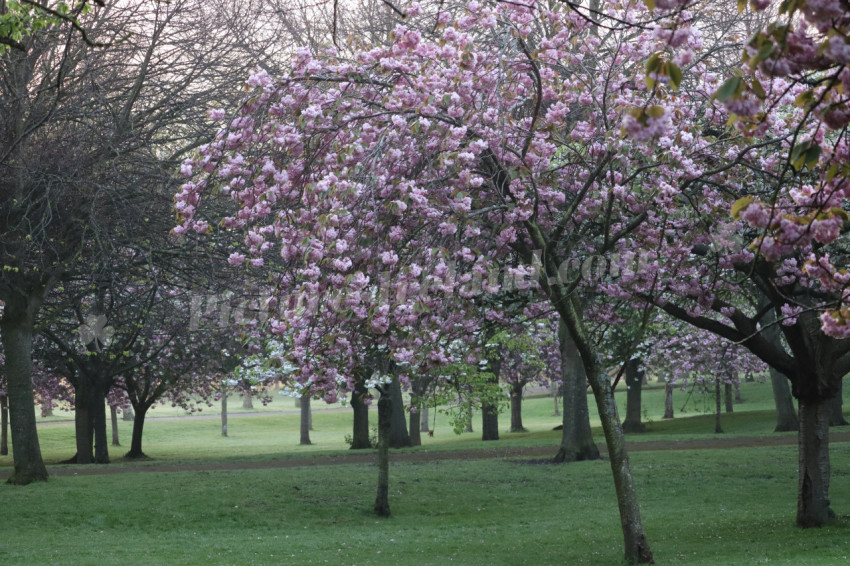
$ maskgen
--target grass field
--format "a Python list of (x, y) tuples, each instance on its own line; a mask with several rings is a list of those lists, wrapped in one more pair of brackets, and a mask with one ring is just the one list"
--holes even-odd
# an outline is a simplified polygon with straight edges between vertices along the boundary
[[(342, 437), (350, 429), (350, 412), (315, 411), (314, 447), (298, 447), (298, 414), (271, 414), (231, 419), (229, 438), (221, 438), (216, 419), (151, 420), (146, 427), (147, 462), (120, 462), (121, 449), (113, 448), (114, 467), (127, 473), (53, 478), (46, 484), (17, 487), (0, 485), (0, 564), (450, 564), (478, 565), (620, 564), (622, 543), (609, 465), (604, 461), (555, 466), (515, 459), (453, 460), (393, 464), (391, 468), (391, 518), (382, 521), (370, 513), (377, 471), (370, 465), (315, 466), (257, 470), (135, 473), (133, 468), (180, 462), (208, 464), (348, 453)], [(795, 527), (796, 451), (794, 446), (634, 452), (632, 460), (647, 533), (659, 564), (716, 565), (769, 563), (795, 565), (850, 564), (850, 443), (832, 444), (832, 501), (839, 518), (827, 527), (803, 532)], [(455, 437), (444, 415), (437, 415), (436, 434), (415, 451), (474, 450), (494, 446), (557, 446), (560, 436), (551, 398), (527, 399), (524, 414), (528, 434), (503, 433), (499, 443), (481, 443), (478, 432)], [(630, 437), (630, 442), (713, 438), (713, 416), (690, 411), (669, 422), (660, 419), (664, 391), (648, 390), (644, 398), (650, 433)], [(724, 419), (725, 436), (772, 436), (770, 387), (766, 384), (743, 384), (744, 403)], [(53, 421), (39, 427), (44, 453), (54, 471), (98, 469), (54, 465), (74, 452), (72, 424)], [(288, 407), (270, 405), (266, 410), (295, 410), (287, 399)], [(123, 439), (129, 439), (129, 423), (121, 423)], [(677, 411), (687, 395), (677, 391)], [(0, 456), (0, 470), (12, 461)]]

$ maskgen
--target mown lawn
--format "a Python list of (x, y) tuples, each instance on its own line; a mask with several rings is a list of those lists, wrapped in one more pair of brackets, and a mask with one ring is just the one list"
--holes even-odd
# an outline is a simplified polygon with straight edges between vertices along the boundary
[[(142, 473), (54, 478), (49, 483), (24, 487), (0, 486), (0, 564), (84, 564), (107, 563), (156, 564), (530, 564), (618, 564), (621, 552), (616, 505), (607, 461), (560, 466), (533, 464), (517, 460), (445, 461), (393, 465), (391, 473), (392, 518), (380, 520), (370, 514), (376, 472), (371, 466), (359, 465), (220, 472)], [(850, 450), (843, 444), (833, 447), (833, 502), (841, 517), (829, 527), (802, 532), (793, 525), (796, 478), (794, 447), (637, 453), (632, 456), (648, 534), (659, 564), (717, 565), (769, 563), (795, 565), (848, 564)]]
[[(146, 427), (146, 450), (152, 461), (122, 462), (120, 456), (126, 448), (112, 448), (116, 475), (83, 475), (89, 468), (55, 464), (73, 453), (73, 426), (56, 421), (39, 427), (43, 450), (52, 470), (82, 474), (52, 478), (48, 483), (24, 487), (0, 486), (0, 565), (125, 563), (136, 564), (530, 564), (620, 564), (622, 542), (609, 464), (603, 461), (556, 466), (517, 459), (447, 460), (392, 464), (390, 493), (393, 516), (385, 521), (371, 515), (377, 471), (370, 465), (340, 465), (228, 471), (138, 473), (134, 468), (184, 462), (202, 466), (257, 460), (279, 460), (348, 453), (343, 437), (350, 429), (350, 412), (315, 412), (314, 446), (298, 447), (298, 414), (266, 415), (231, 419), (229, 438), (221, 438), (216, 419), (151, 420)], [(850, 443), (832, 444), (832, 501), (839, 518), (830, 526), (805, 532), (795, 527), (796, 448), (792, 446), (634, 452), (632, 459), (648, 536), (659, 564), (716, 565), (769, 563), (795, 565), (850, 564)], [(528, 433), (507, 434), (508, 416), (502, 416), (502, 441), (482, 444), (479, 432), (454, 436), (443, 413), (436, 416), (437, 433), (415, 451), (471, 450), (515, 446), (551, 446), (553, 454), (560, 438), (551, 398), (528, 399), (524, 410)], [(663, 390), (649, 389), (644, 398), (650, 433), (630, 436), (630, 442), (713, 438), (713, 416), (690, 412), (662, 422)], [(744, 384), (744, 402), (723, 419), (728, 436), (766, 436), (774, 433), (768, 384)], [(0, 475), (11, 465), (11, 456), (0, 457)], [(129, 439), (129, 423), (122, 423), (122, 439)], [(677, 391), (677, 412), (686, 396)]]

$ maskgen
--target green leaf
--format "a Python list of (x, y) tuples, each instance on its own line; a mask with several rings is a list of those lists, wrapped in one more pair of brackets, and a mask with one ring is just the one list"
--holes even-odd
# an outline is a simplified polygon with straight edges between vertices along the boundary
[(743, 80), (738, 77), (731, 77), (724, 82), (714, 95), (714, 98), (720, 102), (725, 102), (741, 92), (743, 88)]
[(670, 84), (672, 88), (677, 90), (681, 84), (682, 78), (682, 71), (678, 66), (671, 62), (667, 63), (668, 74), (670, 78)]
[(794, 102), (794, 105), (800, 107), (808, 107), (814, 103), (815, 99), (814, 91), (811, 89), (804, 91), (797, 96)]
[(758, 79), (754, 78), (752, 83), (751, 88), (753, 92), (760, 100), (764, 100), (766, 97), (766, 93), (761, 83)]
[(732, 204), (731, 211), (731, 216), (736, 219), (740, 219), (740, 214), (751, 204), (755, 201), (754, 196), (747, 196), (741, 198), (737, 200)]

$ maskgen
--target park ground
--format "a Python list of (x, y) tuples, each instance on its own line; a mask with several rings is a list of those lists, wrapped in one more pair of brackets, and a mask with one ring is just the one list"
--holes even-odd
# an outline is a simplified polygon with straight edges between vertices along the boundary
[[(124, 462), (121, 448), (112, 446), (113, 463), (107, 466), (59, 465), (73, 447), (73, 428), (60, 411), (44, 420), (39, 433), (52, 477), (48, 483), (24, 487), (0, 486), (0, 564), (92, 564), (101, 561), (154, 564), (620, 564), (621, 542), (616, 502), (607, 461), (554, 465), (544, 463), (554, 453), (560, 438), (552, 398), (527, 398), (523, 417), (529, 433), (507, 433), (507, 415), (502, 417), (501, 441), (481, 443), (477, 432), (454, 436), (444, 413), (434, 416), (435, 436), (423, 438), (423, 446), (392, 453), (390, 497), (393, 517), (381, 520), (371, 514), (376, 478), (373, 453), (348, 451), (343, 438), (350, 428), (350, 412), (331, 409), (314, 411), (313, 446), (298, 446), (298, 415), (289, 399), (277, 399), (268, 407), (234, 413), (229, 438), (221, 438), (215, 419), (181, 418), (177, 409), (157, 409), (146, 427), (145, 448), (149, 461)], [(839, 517), (825, 528), (803, 531), (794, 526), (797, 473), (794, 433), (774, 433), (769, 384), (742, 384), (743, 402), (723, 417), (724, 435), (715, 435), (708, 404), (701, 394), (676, 391), (677, 419), (660, 420), (662, 390), (649, 388), (643, 400), (650, 433), (629, 437), (636, 480), (648, 535), (658, 564), (850, 564), (850, 426), (832, 429), (832, 502)], [(0, 477), (7, 476), (12, 457), (0, 457)], [(120, 423), (122, 438), (129, 439), (129, 423)]]

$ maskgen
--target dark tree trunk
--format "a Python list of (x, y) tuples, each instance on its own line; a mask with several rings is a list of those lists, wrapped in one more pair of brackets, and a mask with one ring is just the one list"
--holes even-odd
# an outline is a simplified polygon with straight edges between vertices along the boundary
[(351, 406), (353, 410), (353, 428), (351, 449), (367, 449), (372, 447), (369, 435), (369, 414), (368, 407), (365, 402), (365, 397), (368, 391), (361, 384), (357, 384), (351, 398)]
[(421, 446), (421, 420), (419, 411), (415, 410), (411, 410), (409, 414), (409, 430), (410, 446)]
[(311, 445), (312, 443), (310, 438), (311, 420), (311, 398), (308, 394), (304, 394), (300, 399), (300, 445)]
[[(490, 400), (482, 399), (482, 441), (492, 441), (499, 440), (498, 417), (498, 405)], [(500, 356), (496, 356), (493, 360), (490, 360), (490, 368), (492, 376), (487, 383), (494, 387), (498, 387), (502, 361)]]
[(242, 395), (242, 409), (254, 409), (253, 401), (253, 397), (251, 392), (244, 392)]
[(134, 416), (130, 451), (124, 456), (127, 458), (146, 458), (142, 448), (143, 442), (143, 429), (144, 427), (146, 414), (148, 407), (142, 404), (136, 407)]
[(390, 508), (388, 498), (389, 464), (389, 447), (391, 428), (392, 401), (390, 392), (382, 391), (378, 402), (378, 477), (377, 494), (373, 512), (379, 516), (390, 517)]
[(789, 382), (787, 377), (783, 374), (772, 368), (769, 370), (777, 415), (777, 422), (774, 432), (799, 431), (799, 420), (796, 412)]
[(728, 382), (724, 384), (725, 408), (725, 413), (732, 413), (734, 410), (734, 397), (733, 384)]
[(92, 383), (84, 376), (78, 375), (76, 380), (74, 397), (76, 450), (75, 463), (80, 464), (89, 464), (94, 462), (93, 446), (94, 436), (92, 403), (93, 399)]
[(527, 429), (523, 426), (522, 417), (522, 401), (523, 391), (525, 383), (518, 383), (511, 385), (510, 410), (511, 408), (511, 425), (510, 432), (527, 432)]
[(575, 344), (563, 322), (559, 326), (559, 339), (561, 358), (562, 385), (560, 387), (564, 405), (563, 414), (563, 425), (561, 445), (553, 461), (559, 463), (601, 459), (599, 450), (593, 439), (590, 425), (587, 398), (587, 382), (585, 369)]
[(829, 426), (843, 426), (849, 424), (843, 414), (843, 378), (839, 383), (838, 391), (836, 395), (827, 401), (829, 416)]
[(721, 411), (722, 405), (721, 384), (719, 379), (715, 379), (715, 430), (715, 434), (722, 434), (723, 432), (721, 425)]
[[(795, 408), (788, 377), (775, 369), (771, 367), (769, 371), (777, 414), (777, 422), (774, 432), (799, 431), (799, 420)], [(766, 312), (765, 323), (763, 333), (766, 339), (777, 349), (784, 349), (782, 336), (776, 322), (774, 310), (769, 308)], [(760, 308), (764, 308), (767, 304), (766, 299), (761, 301)]]
[(93, 400), (92, 409), (93, 417), (92, 422), (94, 431), (95, 463), (102, 464), (106, 464), (110, 462), (108, 450), (106, 408), (106, 393), (107, 387), (100, 383), (95, 383), (93, 387)]
[(812, 401), (800, 399), (799, 403), (798, 462), (799, 463), (797, 525), (804, 528), (823, 526), (833, 514), (830, 508), (829, 492), (830, 474), (829, 448), (828, 444), (829, 426), (828, 401)]
[(8, 455), (8, 404), (6, 395), (0, 395), (0, 455)]
[(734, 401), (737, 405), (743, 402), (740, 385), (740, 380), (736, 380), (734, 384), (734, 390), (735, 394), (734, 397)]
[(38, 298), (19, 296), (7, 300), (3, 316), (0, 320), (0, 332), (6, 358), (5, 366), (7, 399), (10, 413), (10, 430), (12, 438), (13, 472), (8, 481), (11, 484), (24, 485), (37, 481), (47, 481), (48, 474), (41, 454), (36, 423), (35, 406), (31, 371), (32, 341), (35, 313), (40, 303)]
[(588, 380), (591, 385), (605, 436), (616, 493), (624, 541), (624, 559), (631, 564), (653, 564), (654, 560), (644, 529), (623, 431), (611, 382), (602, 373), (593, 344), (586, 334), (575, 305), (570, 298), (564, 298), (559, 304), (559, 313), (564, 318), (570, 333), (580, 352)]
[(673, 387), (672, 383), (668, 381), (665, 386), (665, 411), (663, 417), (665, 419), (670, 419), (674, 418), (673, 391)]
[(221, 435), (224, 437), (228, 437), (228, 407), (227, 409), (228, 395), (226, 391), (222, 394), (221, 401)]
[(640, 359), (635, 358), (630, 360), (626, 363), (625, 380), (627, 392), (626, 417), (622, 425), (625, 433), (642, 433), (646, 431), (646, 427), (642, 422), (642, 391), (644, 372), (640, 371)]
[(499, 440), (498, 419), (498, 406), (491, 403), (484, 403), (482, 406), (482, 441), (492, 441)]
[(117, 407), (114, 406), (110, 406), (111, 427), (112, 435), (112, 446), (120, 446), (118, 424)]
[(411, 442), (407, 427), (407, 418), (405, 414), (400, 382), (397, 376), (394, 375), (389, 385), (391, 400), (392, 401), (390, 441), (390, 447), (395, 448), (411, 447)]

